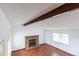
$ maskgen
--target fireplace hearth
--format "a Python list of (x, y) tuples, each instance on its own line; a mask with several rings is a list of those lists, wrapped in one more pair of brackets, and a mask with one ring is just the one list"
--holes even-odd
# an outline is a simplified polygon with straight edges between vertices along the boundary
[(35, 36), (26, 36), (25, 39), (25, 49), (27, 49), (34, 48), (39, 46), (39, 36), (37, 35), (33, 35)]

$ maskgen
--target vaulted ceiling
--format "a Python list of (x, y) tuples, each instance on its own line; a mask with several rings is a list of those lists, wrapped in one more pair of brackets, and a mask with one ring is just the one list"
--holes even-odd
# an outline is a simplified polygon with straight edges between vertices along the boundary
[(41, 15), (32, 20), (27, 23), (27, 21), (24, 25), (24, 26), (28, 25), (41, 21), (45, 20), (51, 17), (53, 17), (57, 15), (62, 14), (67, 12), (72, 11), (76, 9), (79, 9), (79, 4), (77, 3), (66, 3), (56, 8), (51, 10), (52, 11), (48, 11), (48, 12)]
[(63, 4), (57, 3), (0, 3), (0, 7), (3, 11), (6, 16), (13, 26), (14, 25), (18, 25), (23, 24), (32, 20), (36, 17), (37, 17), (49, 11), (58, 7), (62, 5)]

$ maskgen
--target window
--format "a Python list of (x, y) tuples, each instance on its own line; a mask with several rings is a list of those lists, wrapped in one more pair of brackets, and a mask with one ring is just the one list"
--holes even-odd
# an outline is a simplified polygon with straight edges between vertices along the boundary
[(69, 38), (68, 34), (64, 34), (58, 33), (53, 33), (53, 40), (61, 43), (68, 44), (69, 44)]

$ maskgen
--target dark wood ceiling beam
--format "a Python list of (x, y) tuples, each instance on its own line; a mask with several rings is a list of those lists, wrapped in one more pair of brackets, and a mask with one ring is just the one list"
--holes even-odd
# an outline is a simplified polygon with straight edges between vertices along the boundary
[(55, 16), (59, 14), (73, 10), (79, 8), (79, 3), (67, 3), (57, 8), (46, 13), (36, 18), (31, 21), (24, 24), (24, 26), (34, 23), (40, 21), (44, 20), (51, 17)]

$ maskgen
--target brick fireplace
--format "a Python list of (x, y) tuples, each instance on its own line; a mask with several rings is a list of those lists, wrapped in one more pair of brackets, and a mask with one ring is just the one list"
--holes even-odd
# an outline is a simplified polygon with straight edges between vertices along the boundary
[(39, 46), (39, 35), (34, 35), (32, 36), (25, 36), (25, 49), (27, 49), (34, 48)]

